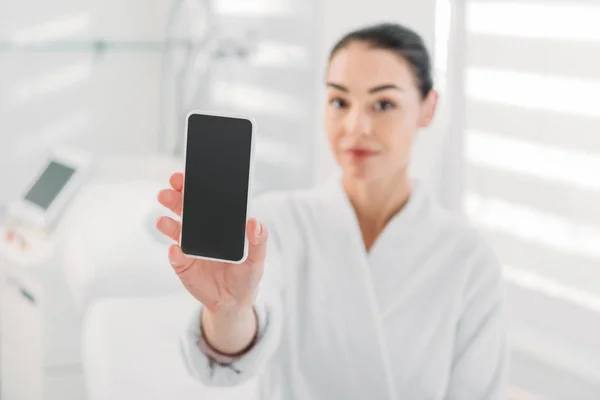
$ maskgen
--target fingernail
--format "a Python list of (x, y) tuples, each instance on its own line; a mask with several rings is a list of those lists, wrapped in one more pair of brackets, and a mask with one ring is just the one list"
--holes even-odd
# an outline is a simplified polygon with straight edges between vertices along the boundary
[(260, 235), (262, 231), (262, 227), (261, 223), (257, 221), (256, 230), (256, 236), (260, 236)]

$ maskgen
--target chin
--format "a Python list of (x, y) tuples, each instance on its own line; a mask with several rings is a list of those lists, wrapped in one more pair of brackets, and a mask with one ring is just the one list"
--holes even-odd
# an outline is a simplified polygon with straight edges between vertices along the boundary
[(343, 166), (343, 173), (345, 177), (353, 180), (360, 181), (369, 181), (375, 178), (376, 174), (372, 170), (372, 168), (368, 168), (364, 166), (353, 165)]

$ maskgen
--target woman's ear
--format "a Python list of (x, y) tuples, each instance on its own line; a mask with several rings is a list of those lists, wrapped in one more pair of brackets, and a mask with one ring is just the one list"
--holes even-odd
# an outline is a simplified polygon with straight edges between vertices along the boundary
[(419, 126), (423, 128), (429, 126), (433, 120), (437, 109), (439, 94), (436, 90), (432, 89), (424, 100), (422, 105)]

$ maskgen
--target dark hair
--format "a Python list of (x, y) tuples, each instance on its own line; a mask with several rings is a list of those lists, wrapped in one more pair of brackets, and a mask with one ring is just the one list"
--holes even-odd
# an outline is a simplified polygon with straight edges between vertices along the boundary
[(340, 39), (333, 48), (330, 54), (329, 60), (332, 59), (336, 52), (353, 42), (363, 42), (375, 48), (393, 51), (405, 59), (411, 66), (416, 77), (419, 88), (422, 98), (426, 97), (433, 87), (433, 80), (431, 70), (431, 62), (429, 53), (421, 36), (412, 30), (401, 25), (393, 23), (381, 23), (350, 32)]

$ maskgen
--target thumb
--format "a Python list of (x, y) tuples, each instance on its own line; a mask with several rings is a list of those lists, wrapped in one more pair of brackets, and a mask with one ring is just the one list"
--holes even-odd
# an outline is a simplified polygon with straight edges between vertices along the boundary
[(260, 263), (264, 261), (266, 255), (266, 251), (268, 236), (268, 231), (266, 227), (254, 218), (251, 218), (247, 224), (247, 236), (249, 241), (248, 258), (251, 263)]

